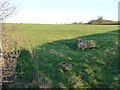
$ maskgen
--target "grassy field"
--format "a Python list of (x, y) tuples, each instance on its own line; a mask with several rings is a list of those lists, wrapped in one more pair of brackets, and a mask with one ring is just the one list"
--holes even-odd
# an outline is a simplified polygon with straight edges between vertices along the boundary
[[(118, 27), (113, 25), (112, 26), (100, 25), (56, 25), (50, 25), (28, 24), (15, 24), (17, 25), (6, 24), (6, 27), (13, 28), (8, 31), (8, 30), (4, 31), (9, 34), (8, 35), (12, 33), (15, 37), (13, 38), (19, 38), (19, 48), (17, 49), (20, 49), (21, 53), (18, 59), (17, 71), (19, 80), (23, 81), (27, 83), (31, 83), (36, 82), (36, 86), (34, 83), (34, 87), (62, 87), (81, 88), (102, 87), (108, 88), (115, 87), (119, 87), (120, 83), (120, 73), (118, 69), (120, 69), (120, 66), (118, 66), (119, 61), (118, 58)], [(79, 37), (83, 39), (93, 39), (97, 41), (97, 48), (95, 49), (78, 50), (76, 46), (76, 39)], [(72, 64), (73, 67), (71, 71), (63, 71), (58, 65), (58, 63), (63, 61)], [(19, 63), (22, 63), (22, 69), (21, 67)], [(33, 86), (27, 85), (31, 88)], [(22, 74), (18, 74), (22, 72), (24, 73)]]

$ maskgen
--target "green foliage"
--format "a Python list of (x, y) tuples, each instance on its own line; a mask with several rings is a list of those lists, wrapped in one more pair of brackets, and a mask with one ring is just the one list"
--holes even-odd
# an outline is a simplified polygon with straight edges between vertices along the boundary
[(32, 62), (33, 64), (32, 59), (28, 51), (26, 50), (22, 50), (20, 56), (19, 56), (17, 65), (16, 70), (18, 73), (16, 74), (21, 74), (22, 76), (22, 73), (24, 77), (21, 78), (31, 80), (34, 78), (34, 68)]

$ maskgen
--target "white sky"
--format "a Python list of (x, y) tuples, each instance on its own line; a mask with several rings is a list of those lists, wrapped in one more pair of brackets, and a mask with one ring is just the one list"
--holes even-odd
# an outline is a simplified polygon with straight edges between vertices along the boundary
[(96, 19), (99, 16), (103, 16), (104, 19), (110, 19), (116, 21), (118, 20), (118, 1), (120, 0), (10, 0), (13, 5), (17, 5), (17, 9), (14, 15), (5, 21), (5, 22), (20, 23), (41, 23), (45, 24), (58, 23), (64, 23), (81, 22), (87, 22), (92, 19)]

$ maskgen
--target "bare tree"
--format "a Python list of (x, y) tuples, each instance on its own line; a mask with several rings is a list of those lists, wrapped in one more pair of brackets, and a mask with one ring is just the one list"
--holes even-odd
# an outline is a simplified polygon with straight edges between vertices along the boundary
[[(3, 45), (2, 41), (3, 35), (2, 37), (3, 25), (4, 20), (10, 16), (11, 15), (12, 15), (16, 8), (16, 7), (10, 4), (9, 0), (0, 0), (0, 69), (2, 68), (4, 60), (3, 56), (3, 52), (2, 43)], [(2, 74), (1, 69), (0, 71), (0, 84), (2, 85), (2, 78), (3, 76), (1, 74)]]
[(3, 28), (2, 29), (2, 24), (6, 18), (7, 18), (11, 15), (12, 15), (16, 8), (16, 7), (11, 5), (8, 0), (1, 0), (0, 3), (0, 25), (1, 23), (0, 28), (0, 52), (2, 52), (2, 30)]
[(0, 21), (2, 21), (9, 17), (11, 15), (12, 15), (16, 8), (16, 7), (11, 5), (8, 0), (1, 0), (0, 3)]

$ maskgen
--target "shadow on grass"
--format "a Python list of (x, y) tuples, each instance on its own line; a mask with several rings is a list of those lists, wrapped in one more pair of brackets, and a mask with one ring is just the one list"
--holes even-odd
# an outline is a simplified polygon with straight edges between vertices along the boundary
[[(38, 74), (38, 79), (37, 84), (38, 82), (39, 87), (61, 87), (80, 88), (84, 88), (89, 87), (87, 88), (94, 87), (103, 88), (119, 87), (120, 83), (119, 79), (120, 77), (120, 72), (118, 71), (118, 67), (120, 70), (120, 66), (118, 66), (118, 62), (119, 64), (120, 62), (118, 59), (118, 30), (115, 31), (106, 33), (98, 34), (87, 36), (80, 37), (80, 38), (85, 39), (93, 39), (97, 41), (98, 48), (94, 49), (87, 49), (83, 51), (76, 48), (76, 40), (77, 38), (63, 40), (55, 41), (51, 43), (47, 43), (37, 47), (33, 49), (33, 51), (36, 55), (35, 54), (36, 59), (33, 59), (37, 62), (38, 70), (39, 70), (37, 74)], [(19, 64), (22, 59), (23, 67), (22, 69), (25, 74), (24, 78), (31, 80), (34, 80), (36, 71), (35, 73), (34, 63), (32, 60), (32, 58), (29, 51), (25, 50), (24, 49), (21, 53), (19, 60)], [(66, 62), (72, 64), (72, 66), (73, 66), (71, 71), (63, 71), (58, 65), (59, 62)], [(21, 72), (20, 66), (18, 66), (18, 72)]]

